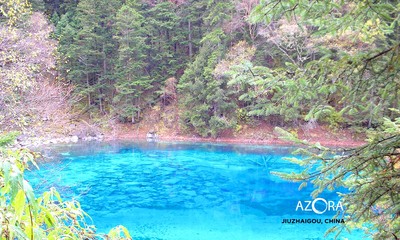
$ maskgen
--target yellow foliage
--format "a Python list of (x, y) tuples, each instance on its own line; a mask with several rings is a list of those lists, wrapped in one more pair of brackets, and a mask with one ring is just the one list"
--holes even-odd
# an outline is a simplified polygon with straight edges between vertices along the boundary
[(381, 39), (385, 37), (384, 32), (383, 33), (381, 22), (379, 18), (375, 19), (371, 19), (366, 22), (361, 31), (359, 34), (359, 39), (364, 42), (368, 43), (372, 43), (373, 42), (377, 39)]
[(28, 0), (0, 0), (0, 16), (5, 16), (8, 20), (8, 24), (11, 26), (15, 25), (23, 15), (28, 14), (31, 12), (31, 6)]
[(256, 49), (255, 47), (250, 45), (246, 42), (244, 41), (240, 41), (230, 49), (225, 59), (220, 62), (215, 68), (213, 72), (213, 75), (218, 78), (224, 77), (226, 73), (230, 70), (232, 66), (238, 65), (244, 62), (245, 61), (250, 61), (253, 56), (254, 56)]

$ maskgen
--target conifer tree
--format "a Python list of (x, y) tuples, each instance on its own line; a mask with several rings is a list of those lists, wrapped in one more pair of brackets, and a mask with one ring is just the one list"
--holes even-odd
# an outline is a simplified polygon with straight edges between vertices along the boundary
[(126, 4), (121, 7), (117, 14), (116, 21), (116, 34), (114, 37), (118, 43), (118, 55), (115, 72), (116, 84), (115, 83), (116, 94), (113, 100), (115, 112), (124, 120), (129, 118), (132, 123), (136, 123), (140, 117), (140, 111), (144, 108), (146, 101), (146, 91), (150, 89), (152, 80), (146, 70), (147, 65), (146, 60), (146, 52), (148, 47), (146, 44), (146, 28), (144, 27), (145, 19), (134, 7), (135, 4)]
[[(320, 42), (319, 57), (304, 65), (304, 71), (299, 71), (299, 67), (292, 66), (290, 78), (297, 78), (299, 74), (305, 78), (325, 103), (321, 107), (318, 103), (307, 116), (329, 114), (340, 109), (350, 118), (363, 122), (367, 126), (379, 126), (368, 136), (368, 144), (354, 149), (331, 149), (323, 147), (319, 144), (309, 145), (311, 149), (303, 149), (298, 151), (308, 157), (301, 159), (289, 159), (305, 168), (301, 173), (274, 173), (291, 181), (300, 181), (303, 187), (311, 181), (316, 188), (313, 194), (314, 198), (324, 190), (333, 190), (342, 185), (350, 190), (341, 194), (344, 203), (346, 207), (345, 213), (346, 223), (342, 226), (336, 226), (330, 230), (338, 234), (345, 229), (360, 228), (375, 239), (399, 239), (400, 235), (400, 168), (399, 164), (400, 132), (400, 123), (398, 105), (400, 63), (398, 65), (400, 44), (399, 31), (399, 17), (400, 5), (394, 1), (300, 1), (262, 1), (253, 14), (254, 19), (267, 24), (282, 17), (297, 18), (300, 26), (316, 29), (313, 34)], [(278, 129), (285, 138), (302, 143), (291, 134)], [(353, 41), (344, 41), (348, 35), (353, 37)], [(333, 104), (329, 100), (335, 101), (340, 95), (340, 100)], [(281, 77), (284, 81), (290, 79)]]
[(60, 51), (63, 55), (64, 61), (67, 62), (70, 69), (64, 69), (67, 73), (67, 77), (77, 88), (76, 93), (86, 97), (88, 107), (96, 105), (101, 113), (106, 110), (106, 102), (110, 102), (111, 95), (113, 91), (112, 87), (114, 83), (112, 77), (113, 62), (116, 46), (115, 40), (112, 38), (116, 12), (119, 8), (119, 1), (104, 1), (82, 0), (77, 6), (76, 11), (72, 17), (68, 17), (68, 13), (60, 19), (73, 19), (74, 24), (67, 24), (62, 31), (60, 40), (63, 44)]
[(227, 40), (227, 37), (222, 29), (222, 24), (230, 17), (227, 13), (232, 6), (229, 2), (210, 2), (204, 17), (206, 25), (211, 29), (210, 32), (206, 33), (201, 41), (202, 45), (193, 63), (189, 65), (181, 79), (178, 86), (182, 95), (181, 104), (185, 109), (182, 117), (183, 124), (188, 128), (195, 131), (204, 137), (209, 136), (217, 137), (220, 131), (226, 129), (230, 128), (232, 124), (226, 114), (230, 113), (234, 106), (225, 94), (223, 90), (227, 82), (218, 80), (213, 76), (213, 72), (216, 66), (222, 59), (226, 50), (225, 44)]

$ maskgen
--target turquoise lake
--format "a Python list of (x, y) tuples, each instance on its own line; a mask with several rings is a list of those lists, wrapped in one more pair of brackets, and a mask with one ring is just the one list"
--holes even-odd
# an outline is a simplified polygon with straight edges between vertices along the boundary
[[(313, 200), (310, 196), (312, 185), (298, 191), (299, 183), (288, 182), (270, 174), (270, 171), (291, 172), (301, 170), (298, 166), (290, 163), (282, 158), (290, 157), (294, 148), (264, 146), (194, 143), (112, 142), (114, 143), (88, 143), (72, 145), (45, 147), (41, 150), (48, 161), (39, 165), (41, 169), (25, 173), (27, 178), (37, 192), (41, 192), (53, 186), (67, 199), (75, 198), (79, 200), (83, 209), (90, 215), (99, 232), (107, 232), (113, 227), (121, 224), (128, 228), (134, 239), (193, 240), (247, 239), (252, 240), (285, 239), (334, 239), (333, 235), (324, 238), (324, 232), (335, 224), (324, 222), (331, 219), (337, 213), (321, 201), (315, 202), (315, 207), (321, 214), (297, 207), (300, 200), (304, 204)], [(319, 196), (335, 205), (340, 200), (335, 192), (327, 192)], [(313, 219), (323, 223), (298, 223), (294, 224), (282, 223), (285, 219)], [(337, 239), (363, 239), (363, 235), (359, 232), (344, 233)]]

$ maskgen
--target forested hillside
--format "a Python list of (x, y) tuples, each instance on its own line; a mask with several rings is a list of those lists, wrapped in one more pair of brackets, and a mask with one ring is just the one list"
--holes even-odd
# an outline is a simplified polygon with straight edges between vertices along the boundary
[[(390, 0), (337, 1), (319, 0), (233, 0), (177, 0), (173, 1), (139, 0), (0, 0), (0, 146), (12, 144), (17, 133), (3, 134), (15, 130), (34, 136), (57, 134), (72, 135), (76, 141), (82, 129), (81, 136), (96, 135), (99, 127), (104, 129), (120, 124), (135, 126), (142, 124), (156, 125), (161, 118), (166, 128), (179, 128), (180, 133), (204, 137), (218, 137), (227, 132), (242, 134), (245, 127), (252, 126), (260, 133), (265, 132), (259, 126), (286, 127), (290, 131), (274, 128), (284, 137), (298, 143), (307, 144), (296, 137), (298, 128), (306, 133), (319, 125), (327, 126), (332, 131), (343, 129), (368, 132), (368, 143), (355, 149), (333, 150), (317, 144), (308, 144), (312, 151), (298, 150), (305, 159), (289, 159), (303, 168), (299, 173), (273, 173), (291, 181), (303, 181), (302, 187), (311, 182), (315, 185), (314, 197), (326, 189), (348, 188), (350, 192), (342, 196), (346, 209), (346, 225), (332, 227), (331, 231), (360, 228), (375, 239), (398, 239), (400, 235), (400, 156), (400, 112), (399, 108), (400, 66), (400, 2)], [(13, 151), (0, 148), (1, 168), (0, 175), (5, 179), (3, 189), (4, 221), (7, 231), (0, 232), (6, 239), (26, 235), (33, 239), (34, 224), (40, 231), (38, 236), (64, 236), (65, 232), (77, 238), (93, 238), (93, 232), (82, 231), (80, 220), (68, 213), (76, 210), (75, 205), (58, 210), (59, 204), (47, 197), (40, 209), (23, 179), (22, 173), (35, 156), (24, 150)], [(33, 222), (32, 211), (43, 214)], [(114, 236), (119, 237), (125, 229), (118, 227)], [(54, 216), (45, 212), (49, 207), (59, 214)], [(70, 222), (77, 228), (64, 228)], [(49, 227), (55, 227), (55, 231), (49, 232)]]
[[(222, 131), (240, 131), (244, 125), (254, 125), (265, 123), (275, 126), (302, 127), (312, 128), (320, 123), (333, 129), (346, 128), (360, 129), (380, 126), (383, 116), (394, 118), (399, 114), (389, 109), (399, 109), (399, 48), (398, 3), (394, 1), (362, 2), (324, 1), (311, 4), (301, 1), (260, 1), (255, 0), (215, 1), (180, 0), (174, 1), (131, 0), (61, 0), (55, 1), (33, 0), (29, 3), (14, 0), (2, 2), (2, 63), (1, 74), (6, 81), (2, 81), (2, 122), (14, 121), (16, 117), (10, 110), (20, 113), (18, 124), (28, 126), (36, 114), (26, 113), (26, 108), (17, 112), (15, 106), (25, 101), (33, 103), (32, 96), (38, 96), (32, 89), (41, 89), (47, 82), (42, 79), (52, 79), (53, 87), (62, 85), (69, 101), (64, 102), (85, 118), (111, 120), (122, 123), (138, 124), (149, 120), (151, 111), (157, 109), (161, 112), (174, 109), (182, 132), (198, 134), (203, 137), (218, 137)], [(11, 14), (20, 15), (23, 11), (27, 16), (14, 21)], [(12, 2), (21, 4), (13, 10)], [(44, 15), (51, 23), (45, 23)]]

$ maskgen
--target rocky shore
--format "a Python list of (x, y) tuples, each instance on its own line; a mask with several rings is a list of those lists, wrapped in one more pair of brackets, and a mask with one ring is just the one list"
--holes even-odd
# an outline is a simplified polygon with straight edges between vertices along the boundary
[(16, 144), (17, 146), (26, 147), (37, 147), (42, 145), (55, 144), (61, 144), (76, 143), (82, 141), (104, 141), (104, 137), (103, 133), (98, 135), (92, 136), (79, 136), (75, 135), (62, 137), (29, 137), (25, 135), (23, 135), (19, 136), (16, 140)]

